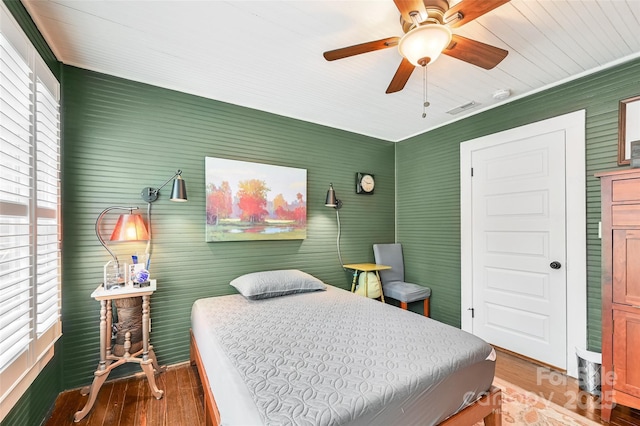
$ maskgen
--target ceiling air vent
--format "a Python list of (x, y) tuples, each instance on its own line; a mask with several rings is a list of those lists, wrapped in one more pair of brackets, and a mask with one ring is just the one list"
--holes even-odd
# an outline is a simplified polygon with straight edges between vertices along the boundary
[(459, 106), (448, 111), (446, 112), (449, 114), (454, 115), (480, 105), (481, 104), (475, 101), (471, 101), (467, 103)]

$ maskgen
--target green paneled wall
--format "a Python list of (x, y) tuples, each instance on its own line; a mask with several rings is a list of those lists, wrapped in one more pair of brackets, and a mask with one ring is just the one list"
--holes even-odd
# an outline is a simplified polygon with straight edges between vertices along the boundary
[[(355, 134), (66, 66), (63, 70), (65, 161), (64, 178), (63, 324), (64, 389), (89, 384), (98, 361), (98, 332), (99, 304), (89, 296), (101, 281), (102, 266), (110, 257), (95, 238), (94, 223), (101, 210), (112, 205), (146, 206), (139, 195), (144, 186), (158, 187), (180, 168), (187, 185), (189, 202), (173, 203), (168, 200), (169, 188), (164, 189), (152, 208), (153, 241), (152, 276), (158, 280), (158, 289), (152, 298), (152, 341), (161, 364), (172, 364), (187, 360), (189, 355), (190, 308), (195, 299), (236, 292), (227, 284), (236, 276), (252, 271), (285, 268), (303, 269), (329, 283), (346, 288), (351, 277), (340, 268), (336, 247), (337, 226), (335, 211), (324, 206), (324, 197), (331, 181), (344, 205), (340, 212), (342, 228), (342, 255), (345, 262), (373, 261), (372, 244), (394, 240), (394, 144)], [(306, 240), (206, 243), (204, 235), (205, 211), (204, 156), (210, 156), (308, 169), (308, 231)], [(376, 174), (376, 191), (373, 196), (355, 195), (355, 174), (358, 170)], [(124, 260), (135, 251), (144, 251), (144, 245), (116, 243), (110, 245)], [(107, 226), (118, 218), (115, 212), (106, 217)], [(140, 370), (133, 367), (121, 369), (120, 374)]]
[(617, 145), (618, 103), (621, 99), (640, 94), (640, 59), (630, 62), (513, 102), (401, 142), (397, 145), (397, 227), (398, 241), (404, 244), (408, 279), (428, 283), (432, 289), (432, 316), (436, 319), (460, 327), (460, 209), (459, 146), (461, 142), (577, 110), (586, 109), (587, 244), (588, 268), (587, 288), (588, 292), (588, 349), (600, 351), (600, 241), (597, 234), (600, 211), (599, 181), (592, 176), (598, 171), (617, 168)]

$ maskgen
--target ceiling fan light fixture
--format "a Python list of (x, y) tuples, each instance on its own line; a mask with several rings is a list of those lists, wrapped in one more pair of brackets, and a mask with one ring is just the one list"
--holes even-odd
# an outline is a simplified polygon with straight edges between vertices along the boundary
[(424, 66), (436, 60), (442, 51), (448, 46), (451, 41), (452, 35), (451, 31), (448, 27), (438, 24), (427, 24), (414, 28), (405, 34), (400, 40), (398, 45), (399, 53), (415, 66)]

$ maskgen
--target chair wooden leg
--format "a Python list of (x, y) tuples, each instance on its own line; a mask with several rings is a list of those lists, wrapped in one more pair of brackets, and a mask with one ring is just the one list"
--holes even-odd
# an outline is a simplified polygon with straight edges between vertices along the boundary
[[(430, 300), (431, 299), (427, 298), (425, 299), (424, 300), (424, 316), (429, 317), (430, 317)], [(408, 308), (408, 306), (407, 302), (400, 302), (400, 307), (405, 310), (409, 309)]]

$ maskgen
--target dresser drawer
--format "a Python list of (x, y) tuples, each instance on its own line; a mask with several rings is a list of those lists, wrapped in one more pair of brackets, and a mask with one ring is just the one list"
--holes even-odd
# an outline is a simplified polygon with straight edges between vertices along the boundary
[(636, 179), (622, 179), (620, 180), (616, 180), (612, 182), (612, 202), (635, 201), (640, 201), (640, 188)]
[(640, 227), (640, 204), (631, 204), (629, 205), (615, 205), (611, 207), (612, 221), (612, 226), (617, 227), (621, 226)]

